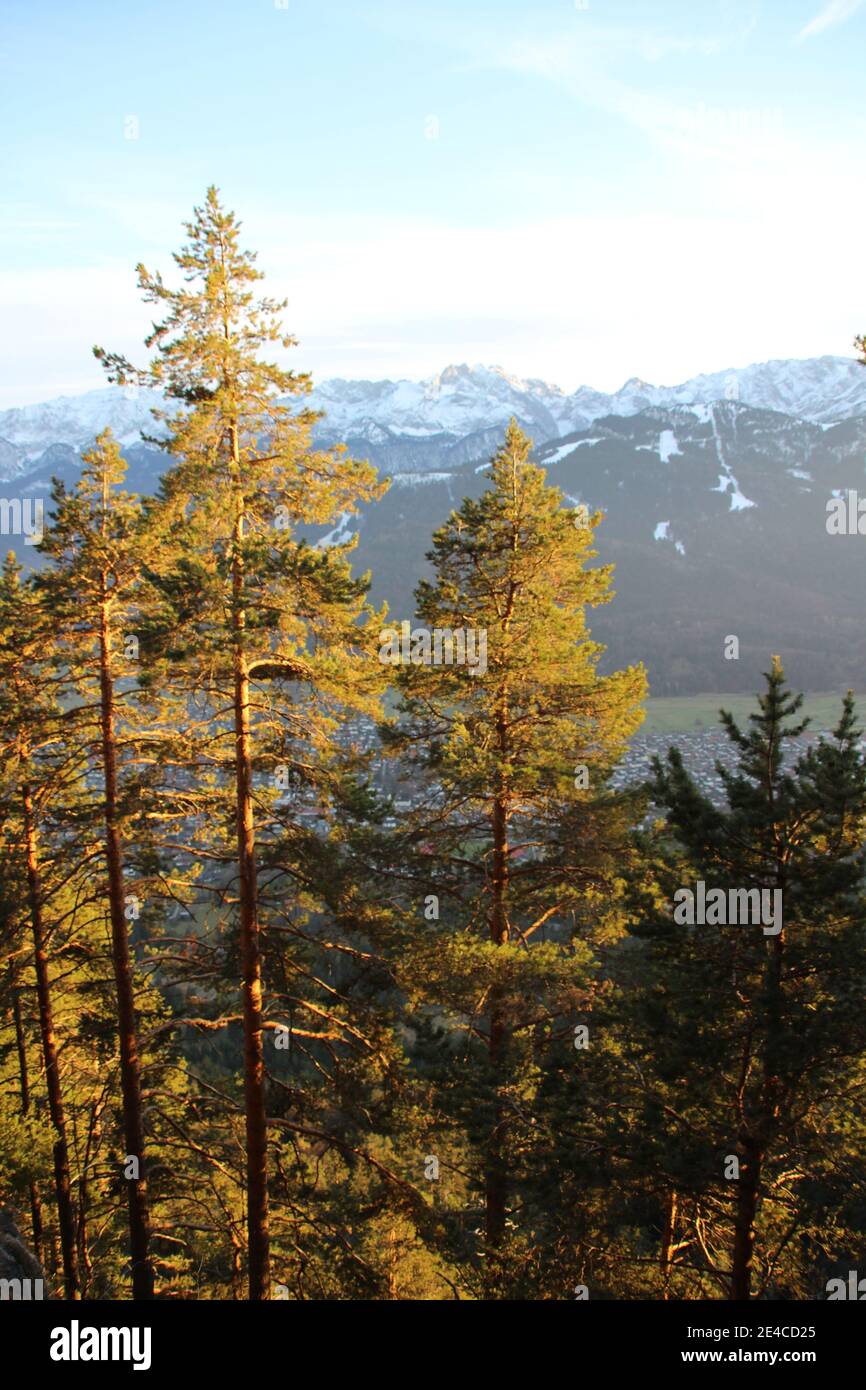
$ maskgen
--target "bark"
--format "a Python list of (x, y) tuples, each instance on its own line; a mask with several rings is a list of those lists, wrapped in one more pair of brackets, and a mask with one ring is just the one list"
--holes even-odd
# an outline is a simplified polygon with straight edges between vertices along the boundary
[[(508, 1043), (508, 1029), (505, 1011), (494, 989), (491, 999), (489, 1059), (494, 1091), (493, 1123), (487, 1150), (485, 1233), (488, 1252), (488, 1274), (493, 1275), (493, 1253), (501, 1246), (505, 1231), (508, 1191), (506, 1156), (507, 1123), (502, 1093), (505, 1079), (505, 1056)], [(508, 830), (510, 795), (504, 770), (510, 747), (509, 712), (509, 693), (506, 685), (500, 691), (496, 712), (496, 742), (500, 765), (492, 811), (493, 864), (490, 933), (492, 942), (498, 946), (507, 942), (509, 933), (507, 902), (509, 883), (509, 851)], [(502, 621), (503, 633), (508, 634), (517, 596), (517, 587), (512, 579)], [(518, 540), (517, 528), (513, 526), (510, 544), (512, 556), (516, 555)], [(516, 490), (516, 473), (513, 479)]]
[(108, 602), (104, 575), (100, 619), (100, 665), (101, 723), (105, 818), (105, 843), (112, 942), (112, 957), (116, 991), (124, 1138), (127, 1159), (134, 1157), (137, 1161), (138, 1177), (126, 1178), (133, 1299), (150, 1300), (154, 1292), (153, 1272), (149, 1257), (150, 1230), (141, 1090), (140, 1062), (138, 1050), (133, 977), (125, 908), (122, 847), (118, 815), (118, 786), (113, 677), (111, 667)]
[(244, 645), (243, 570), (241, 553), (244, 514), (239, 482), (239, 456), (236, 430), (232, 430), (232, 452), (237, 484), (233, 564), (234, 712), (236, 788), (244, 1046), (244, 1080), (247, 1168), (247, 1203), (249, 1299), (264, 1300), (270, 1299), (270, 1273), (267, 1134), (262, 1025), (262, 972), (258, 913), (248, 672)]
[[(780, 1112), (780, 1093), (779, 1062), (782, 1037), (782, 990), (784, 931), (768, 940), (765, 973), (767, 995), (762, 1066), (763, 1073), (758, 1121), (740, 1139), (741, 1157), (734, 1231), (734, 1244), (729, 1298), (738, 1302), (751, 1298), (751, 1289), (756, 1217), (761, 1194), (762, 1170), (765, 1158), (770, 1151)], [(783, 903), (787, 884), (784, 850), (777, 826), (776, 799), (771, 766), (773, 752), (778, 740), (777, 725), (775, 721), (768, 735), (767, 775), (766, 790), (776, 849), (776, 886), (782, 891)]]
[[(19, 1069), (19, 1085), (21, 1104), (21, 1113), (25, 1118), (30, 1112), (30, 1091), (26, 1044), (20, 1005), (20, 989), (17, 982), (13, 982), (12, 994), (13, 1014)], [(28, 1185), (31, 1215), (32, 1237), (32, 1250), (38, 1262), (43, 1263), (42, 1241), (43, 1237), (43, 1222), (40, 1197), (36, 1183), (31, 1179)]]
[(43, 897), (37, 847), (34, 808), (31, 788), (26, 783), (21, 790), (27, 865), (29, 906), (32, 930), (41, 1040), (51, 1120), (55, 1133), (53, 1148), (54, 1178), (63, 1269), (65, 1297), (71, 1301), (80, 1298), (74, 1215), (72, 1199), (68, 1143), (56, 1042), (42, 907)]
[(77, 1244), (82, 1298), (86, 1300), (92, 1281), (93, 1266), (90, 1256), (88, 1241), (89, 1187), (88, 1179), (90, 1152), (89, 1139), (79, 1175), (77, 1207), (78, 1211), (77, 1234)]
[(760, 1189), (762, 1153), (752, 1140), (748, 1139), (743, 1142), (737, 1193), (733, 1256), (729, 1299), (737, 1301), (747, 1301), (751, 1295), (751, 1279), (755, 1232), (754, 1228)]
[[(501, 1244), (505, 1230), (507, 1195), (507, 1177), (505, 1165), (505, 1120), (501, 1094), (505, 1050), (507, 1045), (507, 1026), (504, 1011), (494, 990), (491, 999), (489, 1050), (489, 1061), (495, 1091), (493, 1123), (488, 1142), (485, 1203), (486, 1209), (485, 1229), (487, 1247), (493, 1251)], [(492, 818), (493, 842), (492, 910), (490, 916), (490, 936), (494, 944), (501, 945), (507, 938), (506, 898), (508, 886), (508, 858), (507, 807), (503, 798), (496, 797)]]
[(751, 1296), (751, 1280), (755, 1233), (755, 1221), (761, 1194), (762, 1170), (778, 1120), (780, 1101), (780, 1084), (778, 1074), (778, 1062), (781, 1031), (783, 942), (781, 933), (768, 943), (767, 976), (766, 1040), (763, 1051), (763, 1077), (760, 1101), (760, 1118), (756, 1129), (741, 1139), (742, 1154), (738, 1186), (730, 1296), (731, 1300), (748, 1300)]
[(675, 1244), (676, 1225), (678, 1216), (678, 1195), (676, 1191), (672, 1190), (669, 1196), (666, 1208), (662, 1236), (660, 1263), (663, 1278), (664, 1290), (663, 1298), (668, 1300), (670, 1279), (673, 1266), (673, 1248)]

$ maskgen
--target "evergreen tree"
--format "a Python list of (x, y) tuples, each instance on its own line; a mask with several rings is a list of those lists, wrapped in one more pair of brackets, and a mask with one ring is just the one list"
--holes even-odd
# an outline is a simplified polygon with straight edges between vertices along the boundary
[(83, 455), (81, 475), (71, 493), (58, 483), (54, 489), (54, 515), (40, 549), (53, 561), (43, 573), (39, 585), (62, 646), (64, 680), (77, 704), (76, 735), (86, 750), (88, 764), (100, 776), (103, 854), (105, 861), (115, 983), (125, 1144), (133, 1298), (149, 1299), (153, 1294), (140, 1064), (134, 982), (127, 921), (127, 890), (124, 878), (124, 807), (120, 765), (127, 734), (118, 728), (118, 705), (123, 710), (124, 692), (118, 693), (118, 682), (133, 669), (123, 647), (135, 623), (142, 558), (140, 504), (119, 490), (127, 467), (109, 430), (99, 435), (94, 448)]
[(34, 1156), (40, 1149), (38, 1137), (39, 1122), (35, 1110), (32, 1084), (25, 990), (25, 965), (31, 954), (27, 950), (20, 906), (26, 899), (25, 885), (22, 881), (20, 862), (14, 856), (7, 859), (4, 880), (0, 885), (0, 953), (7, 965), (2, 994), (4, 1012), (7, 1006), (11, 1016), (17, 1076), (18, 1103), (9, 1116), (8, 1128), (15, 1131), (14, 1141), (10, 1139), (8, 1152), (0, 1140), (3, 1158), (0, 1162), (0, 1172), (11, 1169), (13, 1173), (26, 1172), (26, 1192), (30, 1210), (33, 1253), (38, 1262), (43, 1263), (44, 1218)]
[(79, 1277), (69, 1143), (49, 957), (49, 924), (46, 919), (46, 893), (40, 838), (47, 807), (65, 776), (65, 759), (58, 732), (58, 711), (50, 669), (51, 637), (46, 615), (30, 587), (22, 583), (20, 568), (11, 553), (0, 575), (0, 745), (3, 751), (6, 777), (12, 776), (12, 796), (4, 798), (3, 830), (7, 848), (11, 850), (25, 880), (38, 1002), (42, 1054), (54, 1136), (53, 1153), (55, 1195), (63, 1263), (65, 1296), (69, 1299), (79, 1298)]
[[(330, 521), (380, 493), (372, 467), (347, 458), (342, 448), (318, 451), (311, 444), (312, 410), (294, 411), (286, 399), (305, 395), (310, 381), (263, 358), (263, 351), (295, 344), (279, 323), (283, 305), (254, 295), (261, 276), (252, 253), (239, 249), (239, 224), (211, 188), (187, 229), (190, 243), (174, 258), (185, 282), (176, 290), (139, 266), (139, 283), (146, 299), (165, 313), (146, 343), (157, 350), (148, 372), (136, 375), (126, 360), (97, 349), (113, 381), (143, 380), (161, 389), (178, 410), (157, 412), (168, 430), (165, 445), (174, 460), (150, 517), (164, 552), (152, 569), (162, 602), (162, 653), (180, 694), (206, 702), (208, 758), (220, 759), (214, 731), (220, 728), (227, 697), (231, 702), (230, 724), (222, 732), (232, 745), (243, 1013), (250, 1298), (270, 1297), (267, 1135), (263, 1034), (264, 1014), (254, 772), (274, 774), (289, 734), (295, 751), (326, 747), (335, 726), (330, 710), (338, 702), (368, 703), (380, 678), (368, 659), (364, 630), (366, 579), (352, 579), (343, 548), (313, 550), (297, 536), (297, 527)], [(159, 622), (149, 633), (155, 651)]]
[[(417, 607), (424, 626), (413, 636), (410, 660), (398, 673), (405, 722), (391, 732), (390, 741), (403, 750), (409, 778), (427, 771), (429, 799), (405, 838), (406, 873), (432, 907), (405, 946), (404, 976), (422, 1019), (441, 1014), (464, 1036), (474, 1071), (467, 1094), (452, 1075), (447, 1084), (480, 1153), (487, 1294), (503, 1294), (510, 1193), (534, 1124), (532, 1112), (545, 1050), (573, 1028), (586, 1012), (593, 970), (591, 949), (576, 926), (595, 888), (598, 913), (611, 880), (615, 843), (606, 842), (604, 787), (611, 768), (640, 719), (645, 680), (639, 667), (604, 677), (596, 669), (603, 649), (589, 637), (585, 609), (610, 600), (610, 567), (590, 567), (592, 531), (601, 519), (563, 509), (561, 492), (546, 485), (544, 472), (529, 461), (530, 443), (513, 420), (490, 467), (490, 485), (478, 500), (467, 499), (433, 538), (433, 579), (418, 586)], [(382, 656), (400, 660), (396, 632), (383, 643)], [(416, 922), (424, 904), (415, 899)]]
[[(866, 1041), (861, 1002), (866, 976), (866, 904), (863, 893), (863, 834), (866, 823), (866, 773), (850, 694), (833, 735), (802, 751), (797, 743), (809, 721), (798, 717), (803, 698), (787, 691), (781, 666), (776, 658), (746, 731), (725, 711), (721, 719), (739, 758), (733, 771), (718, 763), (728, 806), (719, 809), (695, 786), (676, 748), (656, 767), (652, 795), (667, 816), (655, 836), (656, 888), (645, 894), (639, 932), (650, 948), (635, 1001), (639, 1023), (629, 1050), (646, 1084), (644, 1120), (665, 1127), (648, 1144), (675, 1213), (693, 1222), (688, 1243), (716, 1287), (737, 1301), (789, 1284), (786, 1296), (815, 1297), (811, 1261), (800, 1269), (791, 1252), (810, 1248), (828, 1211), (843, 1205), (845, 1196), (831, 1173), (836, 1161), (823, 1149), (833, 1129), (838, 1140), (862, 1103)], [(707, 922), (689, 924), (684, 889), (697, 893), (701, 881), (710, 890), (751, 894), (750, 919), (763, 892), (761, 924), (731, 925), (708, 904)]]

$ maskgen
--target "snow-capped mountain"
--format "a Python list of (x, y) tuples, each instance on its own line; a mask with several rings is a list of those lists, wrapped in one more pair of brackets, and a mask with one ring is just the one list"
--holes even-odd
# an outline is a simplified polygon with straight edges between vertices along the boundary
[[(866, 535), (832, 535), (827, 528), (827, 502), (834, 496), (866, 495), (866, 413), (829, 426), (729, 399), (707, 404), (653, 406), (630, 415), (607, 415), (583, 429), (536, 446), (535, 456), (569, 505), (603, 513), (595, 539), (601, 563), (614, 563), (615, 602), (589, 615), (593, 633), (607, 648), (606, 669), (643, 659), (656, 695), (757, 689), (772, 652), (780, 652), (792, 682), (810, 690), (862, 688), (866, 659), (866, 630), (862, 616), (866, 577)], [(401, 616), (410, 610), (414, 585), (429, 572), (424, 560), (432, 532), (466, 496), (477, 497), (488, 484), (484, 452), (474, 461), (446, 471), (398, 475), (382, 500), (350, 521), (348, 530), (357, 540), (352, 567), (373, 573), (373, 597)], [(738, 660), (726, 660), (724, 641), (732, 633), (741, 642)]]
[[(825, 425), (866, 413), (866, 371), (855, 359), (827, 356), (802, 360), (779, 360), (698, 376), (675, 386), (656, 386), (633, 377), (613, 394), (582, 386), (570, 394), (542, 380), (518, 378), (497, 367), (453, 365), (422, 381), (326, 380), (316, 387), (308, 403), (325, 413), (318, 432), (323, 440), (346, 439), (355, 447), (368, 444), (373, 461), (396, 471), (436, 470), (482, 456), (491, 440), (513, 414), (539, 443), (567, 435), (609, 415), (629, 417), (649, 408), (707, 404), (726, 399)], [(109, 424), (124, 446), (138, 442), (141, 431), (156, 433), (150, 409), (159, 401), (155, 392), (111, 387), (0, 412), (0, 477), (13, 477), (51, 445), (64, 444), (78, 450), (89, 446), (98, 430)]]
[[(827, 532), (827, 502), (835, 495), (866, 494), (866, 406), (855, 364), (790, 364), (786, 376), (769, 365), (740, 373), (743, 392), (765, 393), (774, 408), (756, 407), (734, 398), (726, 374), (675, 389), (692, 396), (727, 386), (729, 399), (640, 405), (655, 388), (633, 382), (624, 387), (617, 405), (575, 429), (556, 419), (553, 431), (526, 421), (528, 409), (546, 410), (539, 383), (519, 411), (516, 380), (499, 378), (486, 415), (475, 372), (450, 374), (402, 392), (404, 415), (384, 409), (397, 388), (365, 383), (326, 384), (334, 402), (344, 410), (342, 431), (354, 453), (392, 473), (392, 484), (380, 501), (308, 529), (307, 540), (318, 547), (358, 541), (350, 559), (356, 572), (372, 572), (372, 599), (399, 616), (411, 616), (413, 589), (425, 571), (432, 532), (466, 496), (479, 496), (488, 483), (486, 468), (512, 412), (536, 434), (535, 456), (570, 506), (584, 505), (604, 515), (596, 540), (601, 561), (614, 563), (617, 601), (591, 616), (593, 632), (606, 647), (612, 665), (644, 660), (656, 695), (756, 689), (770, 652), (780, 651), (793, 682), (809, 690), (862, 686), (866, 657), (862, 604), (866, 574), (866, 537)], [(130, 491), (151, 494), (168, 462), (162, 452), (132, 440), (135, 424), (149, 428), (147, 402), (112, 393), (92, 393), (78, 410), (73, 400), (6, 414), (3, 424), (18, 443), (0, 441), (0, 491), (7, 501), (2, 521), (49, 498), (52, 476), (72, 485), (81, 467), (80, 450), (106, 422), (124, 439)], [(33, 544), (12, 530), (8, 538), (24, 564), (40, 563)], [(782, 391), (814, 415), (812, 421), (777, 409)], [(736, 633), (742, 646), (739, 661), (726, 661), (722, 639)], [(350, 433), (376, 418), (390, 418), (391, 425), (376, 424), (377, 440)], [(396, 433), (421, 428), (419, 417), (436, 433)], [(66, 441), (43, 445), (57, 431)], [(548, 397), (560, 410), (568, 398)], [(379, 404), (371, 411), (371, 393), (378, 390)]]
[(77, 450), (89, 447), (100, 430), (108, 426), (123, 445), (140, 443), (142, 430), (149, 434), (156, 433), (150, 408), (161, 403), (161, 393), (134, 388), (106, 387), (79, 395), (59, 397), (46, 402), (0, 411), (0, 442), (5, 442), (23, 464), (38, 457), (42, 451), (54, 444), (66, 444)]
[(832, 356), (802, 360), (781, 359), (694, 377), (678, 386), (657, 387), (633, 378), (611, 397), (609, 413), (627, 416), (651, 406), (706, 404), (727, 399), (757, 408), (777, 411), (818, 424), (829, 424), (866, 413), (866, 370), (856, 359)]
[(336, 379), (323, 382), (313, 393), (312, 403), (327, 414), (322, 427), (331, 433), (376, 440), (378, 430), (405, 436), (447, 435), (462, 437), (498, 426), (515, 414), (541, 437), (550, 438), (562, 432), (562, 427), (570, 424), (569, 397), (559, 388), (539, 380), (525, 380), (507, 373), (501, 367), (450, 365), (441, 372), (419, 382), (405, 380), (369, 382)]

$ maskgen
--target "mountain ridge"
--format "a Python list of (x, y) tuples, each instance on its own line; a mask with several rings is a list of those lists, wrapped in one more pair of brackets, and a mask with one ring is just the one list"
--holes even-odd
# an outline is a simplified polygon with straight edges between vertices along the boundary
[[(675, 386), (657, 386), (632, 376), (613, 394), (584, 385), (569, 393), (538, 378), (522, 378), (495, 366), (452, 364), (420, 381), (329, 378), (314, 387), (306, 403), (325, 412), (316, 433), (323, 442), (343, 440), (387, 448), (396, 439), (411, 452), (411, 443), (448, 446), (460, 439), (501, 428), (513, 414), (539, 443), (568, 435), (608, 415), (632, 416), (648, 408), (706, 404), (727, 399), (827, 426), (866, 413), (866, 372), (854, 358), (827, 356), (803, 359), (777, 359), (695, 376)], [(109, 424), (123, 445), (138, 443), (142, 431), (157, 433), (150, 411), (161, 399), (158, 392), (138, 388), (106, 387), (0, 412), (0, 477), (20, 472), (46, 448), (59, 442), (80, 450), (87, 447), (99, 430)]]
[[(805, 689), (862, 687), (866, 642), (862, 595), (866, 592), (866, 537), (827, 533), (827, 499), (848, 489), (866, 492), (866, 412), (829, 425), (729, 399), (708, 404), (651, 405), (632, 415), (603, 414), (586, 427), (536, 443), (533, 455), (571, 506), (585, 505), (605, 518), (596, 536), (600, 562), (615, 565), (616, 602), (590, 616), (593, 633), (608, 648), (602, 669), (643, 659), (655, 694), (691, 694), (704, 690), (754, 690), (771, 652), (780, 652), (793, 681)], [(394, 438), (374, 446), (349, 438), (349, 446), (391, 471), (392, 484), (381, 500), (304, 532), (312, 546), (353, 542), (352, 570), (372, 575), (371, 599), (399, 617), (412, 615), (414, 585), (429, 573), (425, 559), (433, 532), (465, 496), (478, 496), (487, 485), (488, 462), (503, 437), (499, 426), (469, 434)], [(81, 468), (80, 454), (67, 444), (55, 443), (0, 489), (8, 499), (48, 501), (52, 475), (72, 486)], [(128, 489), (151, 494), (170, 460), (152, 445), (133, 443), (123, 449), (129, 464)], [(9, 538), (24, 565), (38, 563), (37, 551), (19, 534)], [(736, 633), (741, 643), (738, 661), (725, 660), (723, 640)]]

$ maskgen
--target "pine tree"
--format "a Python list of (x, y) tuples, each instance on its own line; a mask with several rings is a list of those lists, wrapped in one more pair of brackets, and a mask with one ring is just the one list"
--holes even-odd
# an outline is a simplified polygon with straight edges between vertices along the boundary
[(40, 850), (40, 834), (46, 809), (62, 776), (63, 753), (58, 730), (58, 712), (48, 661), (51, 651), (51, 637), (46, 615), (30, 587), (22, 582), (20, 568), (11, 553), (0, 575), (0, 746), (3, 750), (7, 779), (11, 772), (12, 794), (4, 799), (4, 836), (25, 877), (38, 1001), (41, 1044), (54, 1138), (53, 1149), (55, 1195), (63, 1263), (65, 1296), (69, 1299), (79, 1298), (79, 1273), (67, 1122), (60, 1065), (49, 954), (45, 880)]
[[(19, 863), (13, 858), (7, 861), (4, 880), (0, 885), (0, 951), (8, 966), (4, 994), (4, 1006), (8, 998), (12, 1017), (18, 1085), (20, 1125), (21, 1136), (27, 1148), (28, 1162), (33, 1159), (35, 1114), (34, 1110), (24, 994), (24, 964), (29, 955), (26, 948), (20, 906), (27, 898)], [(35, 1174), (31, 1168), (27, 1176), (27, 1193), (30, 1211), (33, 1255), (42, 1264), (44, 1229), (42, 1203)]]
[(120, 490), (127, 467), (109, 430), (99, 434), (94, 448), (83, 455), (81, 476), (70, 493), (59, 483), (54, 488), (54, 515), (40, 549), (53, 561), (37, 581), (61, 642), (65, 685), (78, 704), (77, 736), (87, 748), (89, 765), (100, 773), (102, 788), (100, 807), (115, 981), (126, 1163), (132, 1173), (127, 1182), (133, 1298), (146, 1299), (153, 1297), (153, 1272), (149, 1256), (149, 1217), (136, 1003), (127, 920), (127, 891), (124, 878), (124, 805), (120, 775), (121, 749), (128, 737), (118, 729), (118, 706), (123, 714), (124, 698), (117, 683), (134, 668), (124, 658), (124, 640), (134, 624), (139, 598), (141, 564), (140, 504)]
[[(866, 1036), (860, 1003), (866, 975), (863, 833), (866, 823), (866, 775), (851, 695), (846, 698), (835, 734), (797, 752), (808, 721), (798, 716), (803, 700), (787, 691), (781, 666), (776, 658), (746, 732), (725, 711), (721, 719), (739, 759), (733, 771), (718, 763), (728, 805), (718, 809), (697, 789), (676, 748), (656, 767), (652, 795), (667, 817), (657, 836), (656, 906), (645, 896), (639, 933), (650, 947), (638, 993), (634, 1057), (648, 1078), (647, 1115), (664, 1113), (665, 1134), (650, 1141), (670, 1192), (679, 1191), (697, 1220), (690, 1243), (702, 1256), (715, 1286), (740, 1301), (790, 1279), (796, 1296), (816, 1296), (802, 1281), (815, 1271), (788, 1265), (796, 1237), (805, 1248), (816, 1233), (816, 1194), (839, 1206), (845, 1201), (828, 1168), (821, 1132), (850, 1122), (853, 1097), (864, 1095)], [(764, 926), (677, 922), (672, 907), (676, 893), (703, 881), (709, 889), (780, 895), (782, 921), (764, 911)]]
[[(544, 1050), (571, 1030), (588, 1003), (593, 969), (590, 947), (575, 928), (595, 888), (599, 901), (610, 886), (615, 843), (605, 842), (603, 796), (608, 773), (642, 717), (643, 672), (638, 668), (603, 677), (596, 669), (603, 650), (588, 634), (585, 609), (610, 600), (610, 567), (590, 567), (592, 531), (601, 519), (565, 510), (561, 494), (529, 460), (530, 443), (513, 420), (490, 467), (490, 485), (478, 500), (467, 499), (435, 535), (430, 558), (436, 577), (419, 585), (416, 608), (424, 626), (413, 635), (409, 661), (398, 673), (404, 720), (389, 737), (403, 751), (407, 778), (428, 771), (428, 799), (404, 838), (407, 878), (423, 887), (434, 913), (406, 944), (405, 975), (421, 1010), (443, 1012), (467, 1037), (478, 1071), (469, 1095), (460, 1102), (481, 1154), (487, 1294), (501, 1295), (512, 1177), (529, 1142), (533, 1101)], [(400, 660), (396, 631), (383, 642), (382, 657)]]
[(174, 290), (139, 266), (139, 283), (146, 299), (165, 313), (146, 342), (156, 352), (148, 372), (136, 374), (126, 360), (97, 349), (113, 381), (139, 380), (161, 389), (177, 411), (159, 410), (173, 462), (150, 518), (165, 551), (153, 568), (163, 605), (162, 652), (178, 691), (208, 703), (210, 757), (226, 696), (230, 697), (242, 981), (250, 1298), (270, 1297), (267, 1132), (263, 1039), (264, 1007), (256, 829), (256, 755), (261, 772), (274, 774), (289, 729), (297, 750), (327, 743), (334, 725), (327, 706), (341, 700), (367, 701), (381, 679), (369, 661), (363, 626), (367, 581), (352, 578), (343, 548), (313, 550), (297, 537), (297, 527), (330, 521), (381, 493), (371, 466), (347, 458), (342, 449), (316, 450), (310, 440), (316, 415), (307, 408), (295, 413), (286, 399), (305, 395), (311, 382), (264, 359), (264, 350), (295, 344), (279, 323), (283, 305), (254, 295), (261, 276), (252, 253), (239, 249), (239, 224), (211, 188), (187, 227), (189, 242), (175, 258), (185, 284)]

